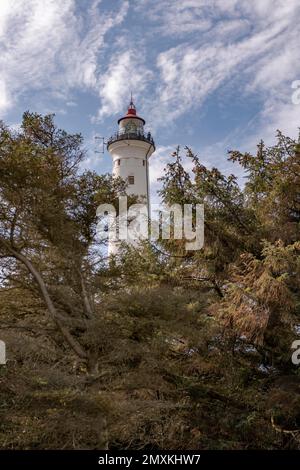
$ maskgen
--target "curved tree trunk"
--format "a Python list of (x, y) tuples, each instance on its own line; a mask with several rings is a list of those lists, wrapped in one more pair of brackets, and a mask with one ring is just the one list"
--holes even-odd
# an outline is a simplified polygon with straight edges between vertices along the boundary
[(38, 285), (47, 308), (50, 316), (57, 326), (62, 335), (66, 341), (73, 350), (79, 358), (87, 360), (89, 358), (87, 353), (80, 344), (70, 333), (68, 329), (64, 326), (59, 318), (54, 305), (49, 294), (47, 287), (40, 273), (28, 258), (10, 246), (2, 240), (0, 240), (1, 244), (6, 248), (11, 255), (13, 257), (25, 265), (27, 269), (33, 277)]

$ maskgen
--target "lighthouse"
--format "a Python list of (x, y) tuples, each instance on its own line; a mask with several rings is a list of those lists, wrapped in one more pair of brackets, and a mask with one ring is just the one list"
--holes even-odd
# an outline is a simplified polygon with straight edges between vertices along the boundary
[[(147, 204), (149, 214), (150, 213), (149, 184), (149, 159), (155, 150), (155, 144), (150, 132), (144, 132), (145, 120), (138, 115), (131, 95), (131, 99), (126, 114), (118, 120), (118, 131), (107, 141), (107, 149), (111, 156), (112, 160), (112, 173), (113, 177), (120, 177), (127, 183), (127, 187), (126, 191), (127, 195), (134, 195), (138, 196), (140, 202)], [(119, 246), (119, 242), (109, 242), (109, 254), (117, 254)]]

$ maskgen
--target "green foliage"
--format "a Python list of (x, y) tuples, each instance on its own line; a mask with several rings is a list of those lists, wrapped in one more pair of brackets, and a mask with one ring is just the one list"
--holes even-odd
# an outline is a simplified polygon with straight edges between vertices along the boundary
[[(1, 339), (6, 342), (9, 354), (7, 366), (0, 366), (1, 404), (0, 447), (15, 449), (65, 448), (146, 449), (299, 449), (300, 371), (290, 362), (291, 346), (300, 323), (299, 166), (299, 144), (279, 133), (276, 146), (267, 149), (262, 141), (255, 156), (231, 150), (229, 158), (243, 167), (248, 176), (245, 188), (240, 188), (234, 175), (225, 176), (216, 168), (208, 169), (188, 147), (184, 157), (178, 147), (162, 178), (161, 196), (165, 203), (205, 203), (205, 246), (201, 251), (185, 252), (184, 240), (144, 243), (138, 250), (124, 245), (121, 258), (106, 260), (104, 246), (96, 239), (97, 205), (113, 201), (127, 189), (125, 183), (105, 175), (79, 171), (84, 156), (82, 136), (69, 134), (57, 128), (52, 115), (43, 116), (26, 112), (20, 131), (14, 132), (2, 124), (0, 130), (0, 230), (1, 284), (0, 293)], [(193, 171), (187, 172), (185, 164), (193, 162)]]

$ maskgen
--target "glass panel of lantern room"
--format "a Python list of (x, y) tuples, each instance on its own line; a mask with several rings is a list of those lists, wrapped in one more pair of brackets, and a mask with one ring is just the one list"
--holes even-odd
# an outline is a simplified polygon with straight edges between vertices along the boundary
[(134, 129), (134, 132), (138, 131), (139, 132), (143, 132), (143, 125), (140, 119), (130, 118), (124, 118), (126, 119), (122, 119), (119, 124), (119, 131), (120, 133), (129, 132), (126, 130), (131, 128)]
[(127, 120), (129, 121), (125, 124), (125, 133), (136, 133), (137, 129), (137, 127), (135, 123), (131, 120)]

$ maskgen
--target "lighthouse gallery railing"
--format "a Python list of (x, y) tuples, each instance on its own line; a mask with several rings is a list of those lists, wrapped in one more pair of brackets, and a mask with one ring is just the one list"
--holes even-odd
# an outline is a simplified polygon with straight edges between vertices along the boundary
[(154, 139), (152, 137), (150, 132), (146, 134), (142, 132), (138, 131), (136, 132), (118, 132), (111, 136), (107, 142), (107, 148), (114, 142), (122, 140), (141, 140), (147, 142), (151, 144), (155, 147)]

